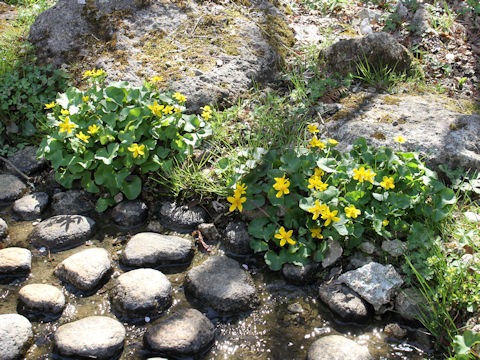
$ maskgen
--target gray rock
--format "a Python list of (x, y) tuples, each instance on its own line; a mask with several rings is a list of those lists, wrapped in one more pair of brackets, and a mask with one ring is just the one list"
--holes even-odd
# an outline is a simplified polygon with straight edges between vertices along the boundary
[(187, 309), (176, 313), (166, 319), (161, 321), (149, 329), (145, 335), (145, 341), (148, 347), (156, 353), (167, 356), (179, 356), (198, 355), (212, 345), (215, 335), (215, 328), (209, 319), (197, 310), (193, 309)]
[(123, 201), (116, 205), (113, 209), (111, 215), (112, 220), (118, 225), (125, 227), (129, 227), (136, 226), (140, 225), (146, 221), (148, 214), (148, 209), (147, 205), (143, 202), (138, 200), (126, 200), (128, 201)]
[(64, 192), (60, 192), (53, 195), (52, 200), (52, 205), (51, 205), (54, 215), (82, 215), (92, 211), (95, 207), (95, 204), (92, 195), (82, 190), (69, 190)]
[(225, 256), (212, 256), (200, 265), (194, 267), (188, 271), (185, 280), (184, 287), (186, 293), (196, 298), (206, 305), (210, 306), (219, 312), (226, 313), (230, 313), (245, 311), (252, 309), (258, 302), (256, 289), (249, 274), (243, 270), (238, 262)]
[(64, 294), (61, 290), (54, 286), (46, 284), (29, 284), (21, 288), (18, 295), (19, 301), (23, 310), (28, 313), (32, 313), (39, 312), (49, 314), (58, 314), (62, 312), (66, 303)]
[(378, 263), (372, 262), (358, 269), (347, 272), (341, 275), (338, 279), (338, 283), (344, 283), (358, 294), (365, 300), (373, 306), (376, 312), (380, 311), (381, 307), (391, 301), (391, 298), (396, 288), (402, 285), (403, 281), (400, 275), (396, 272), (394, 267), (390, 265), (385, 266)]
[(151, 269), (139, 269), (130, 271), (119, 276), (113, 289), (111, 295), (112, 304), (115, 310), (129, 317), (139, 317), (147, 315), (156, 315), (164, 311), (171, 305), (172, 299), (172, 290), (171, 283), (164, 274), (159, 271)]
[(398, 16), (402, 19), (404, 19), (408, 17), (408, 8), (404, 5), (405, 4), (401, 1), (397, 3), (397, 6), (395, 11)]
[(58, 265), (55, 270), (55, 275), (62, 280), (73, 285), (77, 288), (82, 290), (89, 291), (97, 287), (102, 279), (112, 268), (112, 263), (108, 251), (102, 248), (91, 248), (79, 252), (67, 258)]
[(282, 268), (282, 273), (286, 280), (290, 283), (296, 285), (303, 285), (307, 284), (312, 283), (316, 280), (316, 276), (320, 268), (320, 264), (315, 262), (308, 264), (304, 266), (300, 266), (292, 264), (284, 264)]
[(340, 317), (343, 321), (350, 322), (366, 322), (369, 318), (369, 312), (366, 304), (356, 293), (344, 285), (338, 284), (331, 284), (329, 285), (323, 285), (319, 287), (319, 294), (320, 298), (330, 309), (334, 313)]
[(150, 232), (135, 234), (127, 244), (122, 254), (121, 260), (125, 265), (135, 267), (155, 267), (160, 265), (175, 264), (184, 264), (190, 261), (193, 254), (193, 246), (191, 241), (177, 236), (171, 236)]
[(412, 57), (408, 50), (402, 45), (392, 36), (383, 32), (377, 32), (364, 37), (340, 40), (321, 52), (320, 59), (324, 59), (327, 70), (332, 73), (338, 73), (345, 76), (348, 72), (356, 73), (358, 63), (367, 61), (370, 67), (378, 68), (382, 68), (387, 65), (393, 68), (397, 71), (401, 72), (409, 69), (412, 62)]
[(100, 359), (111, 359), (121, 352), (123, 346), (126, 333), (124, 326), (116, 320), (105, 316), (90, 316), (83, 319), (62, 325), (55, 331), (54, 340), (56, 348), (59, 354), (64, 356)]
[[(36, 152), (37, 148), (33, 146), (28, 146), (18, 151), (8, 159), (17, 169), (26, 174), (29, 175), (45, 168), (47, 164), (47, 160), (43, 158), (41, 159), (37, 159)], [(14, 174), (15, 170), (7, 163), (7, 169)]]
[(361, 267), (373, 261), (373, 259), (371, 256), (367, 256), (366, 254), (356, 251), (353, 255), (349, 257), (349, 261), (346, 269), (349, 270), (353, 270)]
[(376, 248), (374, 244), (372, 242), (366, 241), (364, 242), (362, 242), (359, 247), (361, 251), (362, 251), (367, 254), (371, 255), (375, 252)]
[(384, 240), (381, 247), (383, 251), (394, 257), (397, 257), (403, 255), (407, 248), (406, 244), (403, 242), (397, 239), (393, 240)]
[(214, 223), (204, 223), (198, 225), (198, 229), (202, 234), (205, 239), (209, 241), (214, 241), (218, 239), (219, 235), (218, 231)]
[(324, 269), (334, 264), (341, 257), (343, 253), (343, 249), (338, 242), (331, 239), (327, 239), (328, 249), (325, 257), (322, 261), (322, 265)]
[(413, 33), (419, 36), (423, 36), (423, 35), (431, 30), (432, 30), (429, 25), (429, 16), (424, 4), (420, 3), (419, 3), (416, 11), (410, 23), (410, 29), (411, 27)]
[(37, 192), (35, 193), (29, 194), (15, 201), (13, 207), (13, 211), (23, 220), (32, 220), (36, 219), (40, 217), (42, 212), (44, 211), (48, 204), (49, 200), (48, 194), (41, 192)]
[(250, 236), (248, 232), (246, 224), (242, 221), (233, 221), (228, 224), (225, 231), (225, 236), (223, 240), (223, 243), (227, 251), (233, 254), (244, 255), (250, 254), (253, 252), (250, 246)]
[(405, 337), (407, 334), (407, 330), (399, 326), (398, 324), (394, 323), (389, 323), (391, 324), (387, 324), (384, 328), (384, 333), (395, 338), (401, 339)]
[(464, 215), (467, 221), (475, 223), (480, 223), (480, 215), (470, 211), (468, 211), (464, 213)]
[(32, 325), (31, 325), (30, 321), (23, 316), (16, 314), (4, 314), (0, 316), (0, 359), (5, 360), (16, 360), (21, 359), (28, 349), (33, 337)]
[(8, 247), (10, 248), (0, 249), (0, 275), (12, 275), (29, 273), (31, 269), (31, 261), (32, 257), (31, 252), (27, 249), (16, 247)]
[(196, 229), (199, 224), (207, 222), (207, 213), (202, 207), (198, 206), (189, 207), (188, 205), (178, 206), (173, 202), (164, 202), (160, 209), (160, 220), (166, 228), (183, 233), (189, 233)]
[(78, 246), (87, 240), (90, 239), (94, 232), (95, 228), (95, 221), (87, 217), (78, 215), (58, 215), (45, 220), (38, 224), (29, 235), (29, 240), (33, 246), (38, 248), (42, 247), (46, 247), (51, 251), (57, 251)]
[(26, 186), (20, 179), (13, 175), (7, 174), (0, 174), (0, 202), (10, 202), (15, 200), (19, 198), (23, 193), (26, 189)]
[(8, 234), (8, 226), (6, 222), (1, 218), (0, 219), (0, 240), (4, 239)]
[(405, 319), (410, 321), (415, 320), (420, 317), (427, 309), (421, 305), (426, 305), (425, 300), (419, 291), (413, 288), (401, 289), (395, 299), (395, 305), (394, 309), (399, 315)]
[(307, 360), (373, 360), (367, 348), (359, 345), (355, 342), (342, 336), (336, 335), (328, 335), (316, 340), (311, 346), (308, 352)]

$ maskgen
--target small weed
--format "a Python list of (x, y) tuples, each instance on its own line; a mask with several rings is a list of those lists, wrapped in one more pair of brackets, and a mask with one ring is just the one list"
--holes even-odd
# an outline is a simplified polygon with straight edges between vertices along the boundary
[(320, 11), (324, 15), (341, 12), (349, 3), (349, 0), (302, 0), (306, 5), (308, 7), (312, 9)]
[(436, 0), (434, 5), (427, 5), (427, 9), (429, 14), (429, 21), (432, 28), (437, 31), (448, 32), (450, 31), (454, 23), (457, 16), (454, 12), (450, 10), (446, 1), (444, 0), (443, 3), (443, 9)]
[(406, 73), (397, 73), (394, 67), (387, 65), (374, 66), (369, 63), (365, 57), (365, 60), (358, 63), (357, 66), (357, 74), (352, 77), (360, 80), (365, 83), (378, 89), (383, 89), (391, 92), (394, 87), (399, 83), (405, 81), (408, 77)]

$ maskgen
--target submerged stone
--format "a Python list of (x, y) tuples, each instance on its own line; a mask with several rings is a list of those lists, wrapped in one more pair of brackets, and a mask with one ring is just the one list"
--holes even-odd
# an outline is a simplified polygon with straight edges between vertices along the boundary
[(0, 316), (0, 359), (5, 360), (17, 360), (23, 357), (27, 350), (33, 337), (32, 325), (28, 319), (23, 316), (16, 314), (4, 314)]
[(342, 336), (336, 335), (328, 335), (316, 340), (311, 346), (308, 352), (307, 360), (374, 360), (366, 347), (359, 345), (355, 342)]

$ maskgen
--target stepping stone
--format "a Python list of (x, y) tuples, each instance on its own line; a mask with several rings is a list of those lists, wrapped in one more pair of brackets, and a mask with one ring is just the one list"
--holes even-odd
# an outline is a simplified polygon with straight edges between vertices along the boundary
[(284, 264), (282, 268), (282, 273), (285, 278), (287, 282), (296, 285), (303, 285), (311, 283), (316, 280), (316, 275), (320, 268), (320, 264), (315, 262), (308, 264), (304, 266), (300, 266), (292, 264)]
[(190, 261), (193, 254), (193, 250), (192, 241), (176, 236), (170, 236), (149, 232), (135, 234), (130, 240), (123, 251), (121, 260), (125, 265), (133, 267), (155, 267), (160, 265), (173, 264), (184, 264)]
[[(47, 161), (45, 158), (37, 159), (36, 152), (37, 148), (33, 146), (28, 146), (18, 151), (12, 156), (7, 159), (19, 170), (28, 175), (29, 175), (43, 169), (47, 165)], [(7, 169), (11, 172), (15, 171), (11, 166), (7, 164)]]
[(123, 201), (116, 205), (113, 209), (111, 215), (112, 220), (118, 225), (124, 227), (131, 227), (140, 225), (145, 222), (148, 216), (148, 209), (147, 205), (143, 202), (138, 200), (131, 201), (127, 200), (128, 201)]
[(29, 194), (15, 201), (13, 205), (13, 211), (23, 220), (33, 220), (39, 218), (47, 206), (49, 201), (49, 195), (43, 192), (37, 192), (35, 193)]
[(157, 270), (149, 269), (136, 269), (123, 274), (118, 277), (117, 283), (112, 292), (111, 297), (112, 306), (117, 311), (129, 317), (141, 317), (147, 315), (156, 315), (164, 311), (171, 305), (172, 299), (172, 290), (171, 283), (163, 273)]
[(197, 355), (203, 353), (208, 347), (212, 345), (215, 335), (215, 328), (209, 319), (197, 310), (193, 309), (187, 309), (176, 313), (166, 319), (161, 321), (149, 329), (145, 335), (145, 341), (148, 347), (155, 352), (165, 356), (180, 357)]
[(172, 230), (182, 233), (189, 233), (195, 230), (198, 226), (200, 224), (207, 222), (207, 213), (201, 206), (194, 206), (190, 207), (187, 205), (179, 206), (174, 202), (164, 202), (160, 209), (160, 220), (165, 227)]
[(238, 262), (225, 256), (212, 256), (202, 264), (194, 267), (187, 273), (184, 285), (186, 293), (196, 298), (202, 303), (211, 307), (217, 311), (223, 313), (230, 313), (247, 311), (253, 308), (258, 302), (256, 289), (249, 274), (243, 270)]
[(350, 322), (366, 322), (369, 317), (369, 312), (366, 304), (358, 295), (345, 285), (329, 284), (331, 285), (322, 285), (319, 289), (319, 294), (320, 298), (330, 309), (334, 313), (340, 317), (343, 321)]
[(23, 193), (26, 189), (26, 186), (20, 179), (13, 175), (7, 174), (0, 174), (0, 202), (10, 202), (15, 200), (19, 198)]
[(85, 214), (94, 210), (95, 208), (95, 204), (92, 195), (82, 190), (69, 190), (64, 192), (60, 192), (53, 195), (52, 200), (52, 210), (55, 215), (80, 215)]
[(5, 360), (16, 360), (22, 358), (28, 349), (33, 337), (32, 325), (28, 319), (23, 316), (16, 314), (5, 314), (0, 316), (0, 359)]
[(0, 240), (4, 239), (8, 234), (8, 226), (6, 222), (1, 218), (0, 219)]
[(13, 275), (26, 274), (30, 272), (31, 268), (31, 263), (32, 257), (31, 252), (27, 249), (16, 247), (8, 247), (10, 248), (0, 249), (0, 275)]
[(248, 232), (246, 224), (242, 221), (233, 221), (228, 224), (225, 231), (225, 238), (223, 239), (223, 243), (227, 251), (233, 254), (244, 255), (250, 254), (253, 252), (250, 246), (250, 236)]
[(20, 305), (27, 315), (32, 314), (39, 313), (56, 315), (61, 313), (65, 307), (66, 302), (64, 294), (61, 290), (54, 286), (46, 284), (30, 284), (21, 288), (18, 295)]
[(100, 359), (112, 359), (120, 353), (123, 347), (126, 332), (124, 326), (116, 320), (105, 316), (90, 316), (83, 319), (62, 325), (56, 331), (54, 335), (54, 340), (56, 348), (59, 354), (64, 356)]
[(72, 285), (81, 290), (89, 291), (97, 287), (103, 278), (112, 268), (112, 263), (108, 251), (102, 248), (91, 248), (79, 252), (67, 258), (56, 267), (55, 274), (58, 278)]
[(88, 217), (77, 215), (58, 215), (45, 220), (38, 224), (29, 235), (29, 239), (32, 245), (37, 248), (44, 247), (48, 248), (51, 251), (58, 251), (78, 246), (90, 239), (94, 232), (95, 228), (95, 221)]
[(311, 346), (308, 352), (307, 360), (373, 360), (367, 348), (358, 344), (355, 342), (342, 336), (336, 335), (328, 335), (316, 340)]

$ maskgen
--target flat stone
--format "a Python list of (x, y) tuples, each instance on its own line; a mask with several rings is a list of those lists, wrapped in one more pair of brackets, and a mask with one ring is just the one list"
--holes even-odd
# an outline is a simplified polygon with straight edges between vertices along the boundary
[(207, 213), (201, 206), (194, 206), (190, 207), (187, 205), (179, 206), (174, 202), (166, 202), (161, 205), (160, 212), (160, 220), (165, 227), (172, 230), (182, 233), (189, 233), (196, 229), (199, 224), (207, 222)]
[(62, 280), (73, 285), (80, 290), (89, 291), (97, 287), (102, 279), (112, 268), (112, 263), (108, 251), (102, 248), (91, 248), (79, 252), (67, 258), (58, 265), (55, 270), (55, 275)]
[(125, 265), (135, 267), (155, 267), (160, 265), (173, 264), (184, 264), (189, 262), (193, 254), (193, 246), (191, 241), (177, 236), (172, 236), (149, 232), (135, 234), (127, 244), (122, 254), (121, 260)]
[(145, 341), (148, 347), (157, 353), (167, 356), (181, 356), (198, 355), (205, 351), (208, 347), (212, 345), (215, 335), (215, 328), (209, 319), (197, 310), (193, 309), (187, 309), (176, 313), (148, 329), (145, 335)]
[(395, 289), (401, 286), (403, 282), (401, 277), (392, 265), (387, 265), (385, 266), (375, 262), (371, 262), (358, 269), (347, 272), (342, 275), (338, 278), (338, 283), (344, 283), (358, 294), (365, 300), (373, 306), (376, 312), (380, 311), (382, 306), (390, 302)]
[(5, 360), (17, 360), (23, 357), (30, 345), (33, 335), (32, 326), (29, 320), (23, 316), (16, 314), (4, 314), (0, 316), (0, 359)]
[(225, 313), (247, 311), (253, 308), (258, 303), (256, 289), (249, 274), (243, 270), (238, 262), (225, 256), (212, 256), (200, 265), (194, 267), (188, 271), (185, 280), (184, 287), (186, 293), (196, 298), (202, 303), (211, 307), (219, 312)]
[(114, 207), (112, 211), (111, 216), (112, 220), (118, 225), (125, 227), (131, 227), (140, 225), (145, 222), (148, 216), (148, 209), (147, 205), (143, 202), (138, 200), (127, 200), (121, 202)]
[(345, 285), (337, 284), (330, 284), (328, 285), (323, 285), (319, 287), (319, 294), (320, 298), (330, 309), (333, 312), (340, 317), (343, 321), (350, 322), (366, 322), (369, 318), (369, 312), (366, 303), (353, 291)]
[(286, 280), (290, 283), (296, 285), (303, 285), (307, 284), (312, 283), (316, 280), (316, 276), (320, 268), (320, 264), (315, 262), (314, 263), (310, 263), (304, 266), (300, 266), (288, 263), (283, 265), (282, 269), (282, 273)]
[(464, 213), (464, 215), (467, 221), (475, 223), (480, 223), (480, 214), (475, 213), (470, 211), (468, 211)]
[(62, 312), (66, 303), (64, 294), (60, 289), (54, 286), (46, 284), (29, 284), (20, 289), (18, 296), (19, 301), (24, 311), (28, 313), (33, 312), (31, 313), (37, 312), (49, 314), (58, 314)]
[(32, 220), (36, 219), (40, 217), (42, 212), (46, 209), (49, 201), (49, 195), (43, 192), (37, 192), (35, 193), (29, 194), (15, 201), (13, 205), (13, 211), (23, 220)]
[(115, 310), (129, 317), (139, 317), (147, 315), (155, 315), (164, 311), (171, 305), (172, 299), (172, 290), (171, 283), (163, 273), (159, 271), (151, 269), (138, 269), (130, 271), (119, 276), (116, 281), (117, 282), (111, 294), (111, 301)]
[(111, 359), (121, 352), (123, 346), (126, 333), (124, 326), (116, 320), (105, 316), (90, 316), (83, 319), (62, 325), (55, 331), (54, 340), (56, 348), (59, 354), (64, 356), (77, 357), (100, 359)]
[(0, 202), (10, 202), (15, 200), (19, 198), (23, 193), (26, 189), (26, 186), (20, 179), (13, 175), (7, 174), (0, 174)]
[(382, 243), (382, 250), (394, 257), (397, 257), (403, 255), (407, 248), (407, 247), (406, 243), (401, 241), (397, 239), (393, 240), (384, 240)]
[(328, 335), (316, 340), (311, 346), (308, 352), (307, 360), (373, 360), (367, 348), (358, 344), (355, 342), (342, 336), (336, 335)]
[(94, 232), (95, 228), (95, 221), (87, 217), (79, 215), (58, 215), (45, 220), (38, 224), (29, 235), (29, 240), (33, 246), (38, 248), (45, 247), (52, 251), (58, 251), (78, 246), (90, 239)]
[(326, 268), (332, 265), (339, 259), (340, 259), (343, 253), (343, 249), (338, 242), (331, 239), (327, 239), (328, 249), (324, 259), (322, 260), (322, 264), (323, 268)]
[(407, 288), (399, 291), (399, 292), (395, 299), (395, 310), (400, 316), (409, 321), (413, 321), (421, 317), (421, 316), (425, 311), (426, 307), (422, 307), (422, 304), (427, 305), (425, 303), (426, 301), (418, 290), (414, 288)]
[(8, 234), (8, 226), (6, 222), (1, 218), (0, 219), (0, 240), (4, 239)]
[(60, 192), (53, 195), (52, 200), (52, 205), (51, 205), (54, 215), (81, 215), (86, 214), (94, 210), (95, 206), (93, 196), (85, 191), (81, 190), (69, 190), (64, 192)]
[(225, 231), (225, 236), (222, 240), (225, 247), (227, 251), (233, 254), (243, 255), (247, 255), (253, 253), (253, 252), (250, 246), (250, 236), (248, 232), (246, 224), (242, 221), (233, 221), (228, 224)]
[(8, 247), (10, 248), (0, 249), (0, 275), (13, 275), (29, 273), (31, 269), (31, 261), (32, 257), (31, 252), (27, 249), (16, 247)]
[[(41, 159), (37, 159), (36, 152), (37, 148), (33, 146), (28, 146), (18, 151), (13, 155), (8, 158), (8, 159), (17, 169), (26, 174), (29, 175), (45, 168), (47, 164), (47, 160), (43, 158)], [(7, 163), (7, 169), (11, 172), (16, 171)]]

